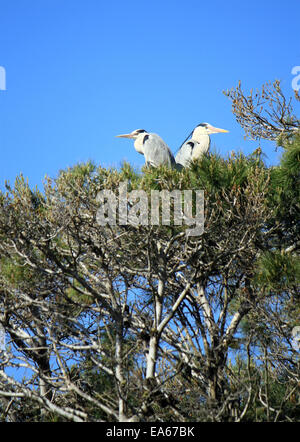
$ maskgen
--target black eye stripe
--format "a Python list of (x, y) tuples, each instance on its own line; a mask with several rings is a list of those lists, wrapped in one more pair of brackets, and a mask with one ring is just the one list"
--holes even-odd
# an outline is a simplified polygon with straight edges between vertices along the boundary
[(136, 130), (136, 133), (143, 133), (147, 131), (143, 129), (138, 129), (140, 130)]
[(149, 136), (150, 135), (146, 134), (143, 139), (143, 145), (145, 142), (149, 137)]

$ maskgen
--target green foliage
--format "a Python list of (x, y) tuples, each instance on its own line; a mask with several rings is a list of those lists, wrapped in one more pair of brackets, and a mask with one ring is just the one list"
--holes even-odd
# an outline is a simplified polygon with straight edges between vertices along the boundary
[(268, 198), (268, 206), (275, 209), (273, 223), (284, 225), (279, 234), (279, 238), (282, 245), (287, 245), (300, 240), (300, 225), (299, 221), (300, 205), (300, 135), (296, 134), (292, 139), (290, 138), (281, 159), (280, 165), (271, 169), (271, 186)]
[(0, 259), (0, 267), (1, 275), (8, 283), (13, 285), (13, 286), (17, 287), (29, 282), (32, 284), (34, 276), (34, 272), (32, 268), (28, 265), (24, 265), (21, 260), (16, 257), (15, 262), (10, 259), (4, 257)]
[(257, 263), (255, 279), (254, 280), (258, 286), (266, 288), (268, 290), (281, 291), (288, 290), (292, 285), (300, 286), (300, 259), (292, 254), (278, 251), (266, 251), (259, 259)]

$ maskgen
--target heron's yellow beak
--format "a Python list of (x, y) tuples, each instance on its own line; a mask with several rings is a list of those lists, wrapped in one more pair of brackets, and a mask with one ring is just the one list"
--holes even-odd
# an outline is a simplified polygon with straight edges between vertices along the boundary
[(133, 138), (135, 137), (131, 134), (120, 134), (122, 135), (118, 135), (115, 137), (126, 138)]
[(229, 131), (224, 129), (218, 128), (213, 127), (212, 130), (213, 133), (228, 133)]

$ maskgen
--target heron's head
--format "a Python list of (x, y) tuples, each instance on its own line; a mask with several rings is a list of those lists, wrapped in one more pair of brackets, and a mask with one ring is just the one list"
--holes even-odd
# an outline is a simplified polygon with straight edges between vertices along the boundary
[(194, 129), (193, 133), (192, 138), (197, 140), (197, 137), (203, 135), (208, 135), (216, 133), (225, 133), (229, 132), (228, 130), (217, 128), (208, 123), (201, 123)]
[(142, 129), (137, 129), (128, 134), (124, 134), (118, 135), (115, 137), (127, 138), (131, 139), (135, 139), (141, 134), (146, 134), (147, 132), (146, 130)]

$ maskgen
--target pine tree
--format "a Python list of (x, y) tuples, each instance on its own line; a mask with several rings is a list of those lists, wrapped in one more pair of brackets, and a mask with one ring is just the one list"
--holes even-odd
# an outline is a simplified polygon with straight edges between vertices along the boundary
[[(299, 355), (293, 345), (292, 330), (299, 322), (299, 148), (298, 122), (277, 84), (274, 90), (263, 88), (261, 96), (268, 104), (277, 96), (282, 111), (281, 120), (271, 113), (271, 120), (257, 111), (252, 99), (236, 101), (238, 96), (230, 93), (238, 120), (250, 133), (276, 140), (284, 149), (279, 166), (266, 167), (260, 148), (248, 156), (240, 153), (225, 158), (209, 153), (188, 168), (178, 171), (163, 167), (135, 172), (128, 163), (118, 169), (105, 169), (89, 162), (60, 171), (58, 178), (46, 180), (43, 192), (31, 188), (22, 176), (0, 196), (0, 322), (6, 333), (6, 349), (0, 353), (0, 397), (2, 420), (95, 421), (208, 421), (299, 420)], [(103, 225), (99, 222), (99, 207), (107, 201), (98, 195), (117, 195), (125, 181), (127, 198), (132, 191), (143, 190), (144, 204), (151, 205), (151, 191), (204, 190), (205, 223), (203, 235), (187, 236), (188, 226), (171, 221), (169, 225), (119, 223)], [(127, 207), (134, 208), (133, 219), (139, 219), (141, 202), (130, 200)], [(174, 215), (175, 203), (171, 207), (170, 215)], [(236, 93), (244, 95), (240, 85)]]

